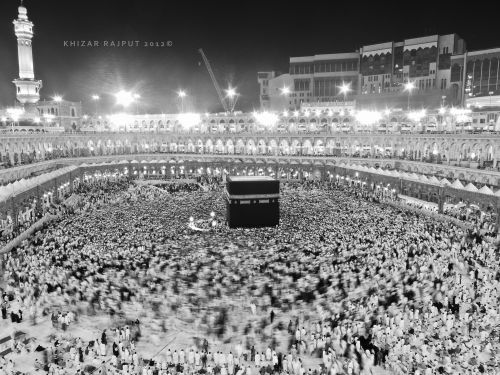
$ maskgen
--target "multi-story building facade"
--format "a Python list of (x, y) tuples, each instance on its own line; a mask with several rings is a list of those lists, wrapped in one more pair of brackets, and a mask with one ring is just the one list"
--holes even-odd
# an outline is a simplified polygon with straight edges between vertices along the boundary
[[(434, 108), (444, 105), (456, 105), (457, 99), (450, 90), (451, 72), (451, 56), (465, 52), (465, 43), (456, 33), (448, 35), (435, 35), (418, 38), (407, 39), (402, 42), (391, 42), (361, 47), (360, 74), (362, 78), (362, 85), (357, 97), (359, 106), (413, 108), (430, 107)], [(405, 92), (404, 83), (413, 82), (414, 88), (411, 92)]]
[[(476, 111), (492, 111), (500, 107), (500, 48), (466, 52), (465, 53), (452, 56), (451, 61), (451, 84), (458, 101), (464, 106), (470, 107)], [(491, 117), (495, 115), (492, 112)]]
[(259, 98), (260, 102), (260, 108), (263, 110), (270, 110), (269, 81), (276, 77), (276, 73), (273, 71), (269, 72), (258, 72), (258, 82), (260, 86)]
[[(453, 56), (464, 54), (466, 50), (465, 41), (456, 34), (434, 35), (409, 39), (399, 42), (389, 42), (363, 46), (358, 52), (290, 58), (289, 72), (293, 82), (290, 95), (292, 106), (299, 107), (302, 103), (321, 102), (337, 102), (345, 99), (339, 90), (342, 85), (349, 85), (348, 100), (355, 100), (357, 108), (414, 108), (448, 106), (459, 104), (459, 99), (451, 84), (451, 61)], [(411, 92), (405, 92), (403, 85), (411, 81), (415, 87)], [(266, 82), (267, 87), (275, 80), (279, 80), (280, 76), (273, 75)], [(273, 102), (273, 95), (280, 95), (267, 91), (268, 104)], [(268, 105), (267, 109), (275, 109)]]
[[(328, 54), (303, 57), (291, 57), (289, 71), (293, 84), (290, 88), (289, 101), (291, 107), (299, 109), (302, 103), (325, 102), (339, 102), (352, 99), (352, 95), (357, 93), (359, 89), (359, 52), (348, 53)], [(341, 86), (345, 86), (349, 88), (345, 93), (341, 92)]]
[(63, 100), (58, 101), (54, 100), (44, 101), (37, 102), (37, 108), (41, 123), (42, 122), (49, 122), (65, 129), (65, 131), (74, 131), (79, 129), (81, 125), (82, 115), (82, 106), (81, 102), (74, 102)]
[(258, 81), (260, 85), (260, 106), (261, 110), (268, 111), (288, 109), (295, 108), (288, 92), (293, 83), (290, 74), (278, 74), (273, 71), (269, 72), (258, 72)]

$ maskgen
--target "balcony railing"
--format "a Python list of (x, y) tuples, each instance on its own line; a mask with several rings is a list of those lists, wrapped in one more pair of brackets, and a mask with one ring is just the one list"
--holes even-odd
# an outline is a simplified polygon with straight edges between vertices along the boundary
[(175, 137), (184, 136), (196, 136), (205, 137), (209, 136), (218, 137), (233, 137), (237, 136), (250, 137), (288, 137), (319, 136), (329, 137), (344, 136), (354, 137), (361, 136), (384, 136), (397, 137), (404, 136), (425, 137), (432, 136), (455, 137), (469, 137), (472, 135), (479, 138), (500, 138), (500, 131), (484, 130), (468, 130), (446, 131), (406, 131), (395, 132), (384, 130), (366, 130), (333, 132), (322, 130), (312, 131), (308, 130), (302, 131), (252, 131), (230, 132), (208, 132), (186, 131), (178, 131), (172, 132), (151, 130), (141, 131), (137, 130), (131, 131), (90, 131), (90, 130), (83, 132), (79, 131), (63, 132), (56, 133), (44, 132), (34, 134), (23, 132), (14, 133), (10, 132), (1, 133), (3, 138), (9, 138), (30, 137), (34, 135), (38, 138), (68, 137), (76, 137), (102, 135), (102, 136), (123, 135), (150, 135), (155, 137), (159, 135), (166, 136), (170, 135)]
[(452, 172), (457, 176), (462, 173), (466, 175), (472, 172), (496, 181), (500, 181), (500, 172), (493, 170), (480, 170), (445, 164), (432, 164), (420, 161), (416, 161), (397, 158), (375, 158), (371, 157), (365, 158), (344, 155), (340, 156), (326, 155), (278, 155), (256, 154), (191, 153), (159, 152), (142, 152), (138, 153), (127, 153), (107, 155), (92, 155), (77, 157), (72, 156), (42, 161), (31, 164), (0, 170), (0, 183), (4, 184), (16, 180), (29, 177), (34, 174), (62, 166), (86, 163), (95, 163), (110, 162), (122, 160), (136, 160), (140, 163), (144, 160), (163, 160), (167, 162), (173, 158), (181, 160), (197, 160), (204, 159), (209, 162), (240, 159), (255, 163), (259, 160), (266, 161), (292, 163), (304, 163), (326, 165), (330, 163), (337, 165), (342, 164), (355, 164), (360, 165), (364, 164), (375, 165), (384, 168), (388, 165), (396, 166), (398, 162), (403, 162), (408, 165), (421, 169), (432, 166), (442, 171), (441, 177), (447, 177), (448, 172)]

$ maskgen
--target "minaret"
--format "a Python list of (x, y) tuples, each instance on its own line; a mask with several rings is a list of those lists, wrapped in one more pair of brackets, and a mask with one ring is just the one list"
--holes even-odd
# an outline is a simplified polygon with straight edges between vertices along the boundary
[(38, 102), (40, 98), (39, 92), (42, 86), (42, 81), (38, 80), (35, 80), (34, 73), (32, 49), (33, 27), (33, 23), (27, 18), (27, 11), (22, 2), (18, 10), (18, 19), (13, 21), (15, 32), (17, 38), (18, 46), (19, 78), (13, 81), (16, 87), (16, 99), (22, 104), (33, 104)]

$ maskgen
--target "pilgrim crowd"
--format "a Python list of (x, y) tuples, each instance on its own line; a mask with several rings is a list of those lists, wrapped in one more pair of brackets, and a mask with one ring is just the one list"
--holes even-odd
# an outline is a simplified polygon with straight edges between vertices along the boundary
[[(77, 192), (81, 198), (78, 208), (43, 228), (11, 253), (4, 255), (0, 263), (2, 279), (0, 285), (2, 320), (0, 327), (9, 327), (6, 336), (28, 320), (27, 334), (38, 340), (11, 340), (12, 353), (0, 359), (0, 374), (14, 374), (19, 366), (18, 355), (37, 356), (32, 373), (67, 374), (188, 374), (245, 375), (284, 374), (288, 375), (383, 374), (500, 374), (500, 268), (498, 248), (493, 242), (470, 237), (461, 228), (419, 213), (383, 204), (378, 196), (356, 188), (328, 183), (310, 182), (282, 183), (280, 227), (259, 229), (229, 229), (224, 222), (225, 202), (218, 189), (133, 187), (127, 181), (103, 182), (82, 185)], [(187, 225), (190, 219), (209, 220), (213, 211), (218, 224), (205, 232), (198, 232)], [(89, 337), (81, 334), (83, 322), (105, 318), (107, 324)], [(52, 332), (48, 338), (36, 337), (37, 328), (50, 319)]]

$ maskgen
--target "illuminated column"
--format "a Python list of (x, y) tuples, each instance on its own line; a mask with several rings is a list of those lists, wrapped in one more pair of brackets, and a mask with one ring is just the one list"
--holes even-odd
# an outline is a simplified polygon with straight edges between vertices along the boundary
[(39, 92), (42, 86), (42, 81), (34, 79), (34, 68), (32, 52), (33, 24), (27, 17), (27, 10), (22, 4), (18, 9), (19, 14), (17, 19), (13, 21), (16, 38), (17, 36), (18, 48), (19, 78), (13, 81), (16, 87), (16, 96), (18, 101), (23, 105), (27, 103), (33, 104), (38, 102), (40, 97)]

